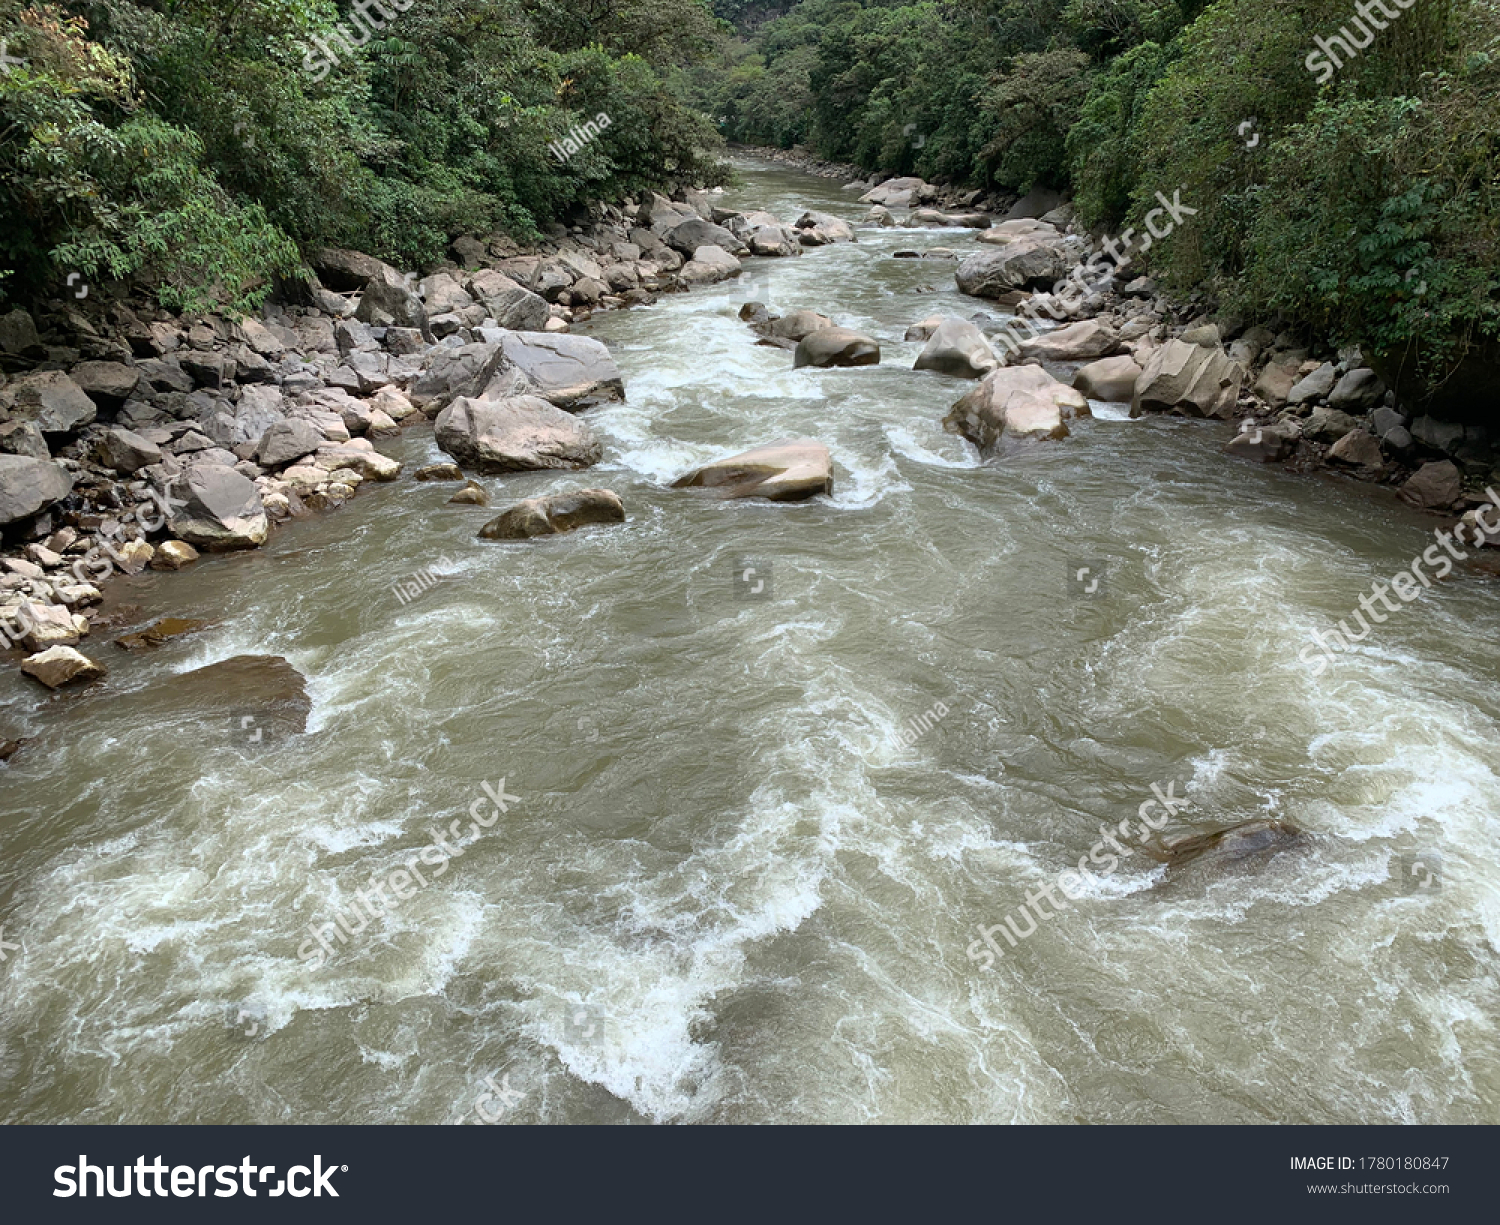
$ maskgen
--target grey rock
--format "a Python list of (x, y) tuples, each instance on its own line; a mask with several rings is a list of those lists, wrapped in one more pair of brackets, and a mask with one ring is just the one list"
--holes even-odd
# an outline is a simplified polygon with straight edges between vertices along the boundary
[(1293, 407), (1311, 401), (1324, 399), (1332, 392), (1337, 376), (1337, 368), (1332, 364), (1325, 364), (1295, 384), (1288, 396), (1287, 403)]
[(257, 488), (251, 481), (228, 465), (200, 464), (191, 467), (174, 483), (173, 494), (184, 504), (173, 508), (170, 524), (173, 534), (203, 552), (223, 552), (257, 547), (265, 541), (269, 525)]
[(585, 423), (537, 396), (524, 395), (497, 399), (457, 398), (438, 414), (433, 428), (439, 447), (457, 461), (482, 473), (584, 468), (602, 459), (602, 445)]
[(49, 460), (20, 455), (0, 454), (0, 526), (29, 518), (66, 497), (72, 490), (73, 478), (62, 466)]
[[(589, 405), (625, 399), (623, 379), (618, 366), (603, 343), (590, 337), (532, 332), (508, 332), (501, 340), (500, 345), (505, 361), (512, 370), (520, 374), (535, 394), (556, 406), (576, 411)], [(491, 391), (487, 386), (485, 395), (511, 394), (508, 385)]]
[(1352, 369), (1340, 379), (1328, 397), (1332, 407), (1351, 412), (1361, 412), (1382, 403), (1386, 392), (1385, 384), (1373, 370), (1366, 368)]
[(299, 419), (288, 419), (273, 424), (263, 434), (258, 444), (256, 457), (260, 465), (269, 469), (277, 469), (314, 452), (326, 441), (323, 434), (307, 421)]
[(0, 391), (0, 406), (7, 400), (11, 403), (13, 417), (31, 421), (45, 434), (67, 434), (92, 423), (98, 414), (95, 402), (66, 374), (52, 369), (24, 375)]
[(104, 431), (97, 444), (97, 452), (102, 463), (123, 475), (131, 475), (142, 468), (162, 462), (163, 454), (159, 447), (133, 431), (120, 427), (112, 427)]
[(626, 517), (621, 500), (611, 490), (587, 489), (573, 493), (557, 494), (525, 500), (511, 507), (483, 527), (479, 533), (480, 538), (492, 540), (519, 540), (569, 532), (586, 525), (623, 523)]

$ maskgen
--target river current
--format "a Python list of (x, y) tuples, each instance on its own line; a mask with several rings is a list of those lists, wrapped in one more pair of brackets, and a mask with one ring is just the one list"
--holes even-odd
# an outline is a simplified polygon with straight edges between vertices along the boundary
[[(1432, 521), (1400, 508), (1386, 489), (1226, 460), (1227, 426), (1097, 409), (1067, 440), (987, 463), (940, 422), (968, 384), (910, 368), (921, 346), (901, 339), (924, 316), (999, 311), (955, 292), (951, 261), (892, 259), (899, 248), (971, 247), (971, 232), (859, 229), (859, 241), (748, 264), (741, 278), (580, 326), (609, 345), (625, 373), (627, 402), (588, 411), (607, 453), (595, 470), (482, 478), (493, 508), (446, 506), (452, 485), (412, 483), (413, 467), (442, 458), (425, 425), (379, 447), (408, 465), (400, 482), (366, 487), (344, 509), (280, 529), (264, 550), (114, 583), (149, 616), (208, 617), (213, 627), (144, 655), (84, 642), (112, 670), (105, 686), (52, 698), (7, 667), (0, 684), (8, 733), (31, 739), (0, 775), (0, 925), (0, 1106), (5, 1123), (454, 1122), (498, 1083), (483, 1112), (504, 1122), (1500, 1122), (1500, 779), (1500, 605), (1493, 580), (1460, 568), (1315, 677), (1298, 652), (1431, 543)], [(1170, 829), (1208, 831), (1267, 815), (1308, 831), (1301, 846), (1223, 869), (1175, 871), (1135, 853), (987, 967), (970, 946), (1169, 784), (1194, 803)], [(249, 746), (242, 726), (132, 700), (155, 680), (240, 654), (282, 654), (309, 679), (308, 732)], [(668, 486), (694, 464), (784, 437), (814, 437), (832, 449), (834, 495), (798, 505), (712, 501)], [(477, 805), (494, 820), (446, 870), (313, 967), (307, 933)], [(745, 300), (823, 312), (882, 341), (879, 367), (800, 371), (736, 317)], [(519, 546), (476, 541), (477, 528), (515, 498), (600, 485), (622, 496), (627, 524)], [(866, 208), (828, 181), (748, 162), (725, 202), (793, 218), (811, 206), (858, 221)], [(425, 570), (440, 579), (407, 603), (392, 588)], [(486, 808), (502, 778), (506, 812)]]

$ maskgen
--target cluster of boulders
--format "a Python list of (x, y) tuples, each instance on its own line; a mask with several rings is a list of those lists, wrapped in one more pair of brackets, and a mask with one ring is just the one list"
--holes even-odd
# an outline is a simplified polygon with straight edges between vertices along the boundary
[[(1355, 349), (1319, 357), (1302, 338), (1226, 317), (1202, 294), (1179, 306), (1163, 297), (1150, 277), (1131, 275), (1077, 226), (1071, 207), (1062, 203), (1035, 217), (1014, 216), (974, 236), (979, 249), (962, 259), (954, 276), (959, 290), (1016, 312), (1008, 318), (978, 314), (967, 320), (932, 317), (912, 326), (905, 339), (927, 341), (915, 367), (984, 382), (955, 405), (946, 422), (988, 451), (1008, 432), (1012, 440), (1061, 439), (1077, 410), (1067, 390), (1096, 401), (1129, 403), (1132, 417), (1156, 413), (1238, 422), (1242, 429), (1224, 448), (1230, 455), (1309, 468), (1323, 466), (1398, 485), (1403, 500), (1430, 512), (1457, 513), (1480, 502), (1479, 494), (1464, 489), (1500, 478), (1500, 438), (1484, 427), (1404, 413), (1395, 395)], [(898, 179), (876, 189), (877, 206), (920, 201), (920, 186)], [(1040, 198), (1013, 204), (1011, 213), (1032, 211), (1051, 201)], [(1034, 371), (1017, 382), (1006, 373), (1019, 364)], [(1093, 264), (1070, 293), (1059, 286)]]
[(739, 314), (761, 338), (757, 344), (793, 350), (793, 368), (812, 367), (824, 368), (874, 365), (880, 362), (879, 341), (863, 333), (837, 325), (831, 318), (810, 310), (797, 311), (785, 316), (772, 316), (763, 303), (749, 302), (742, 306)]

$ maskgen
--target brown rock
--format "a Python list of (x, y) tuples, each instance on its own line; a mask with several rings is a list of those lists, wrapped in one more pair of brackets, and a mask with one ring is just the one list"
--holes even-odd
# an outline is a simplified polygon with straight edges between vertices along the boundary
[(489, 495), (477, 482), (469, 481), (449, 499), (449, 504), (488, 506), (490, 501)]
[(85, 683), (100, 679), (106, 674), (106, 669), (69, 646), (56, 646), (32, 655), (21, 664), (21, 671), (51, 689), (56, 689), (73, 682)]
[(783, 440), (712, 462), (675, 481), (673, 488), (704, 488), (724, 499), (758, 497), (781, 501), (801, 500), (820, 494), (831, 494), (833, 486), (831, 457), (826, 446), (811, 440)]
[(517, 540), (568, 532), (589, 524), (611, 524), (624, 522), (626, 517), (620, 498), (610, 490), (588, 489), (574, 493), (553, 495), (525, 500), (508, 509), (481, 529), (478, 537), (490, 540)]
[(1426, 463), (1401, 487), (1399, 492), (1402, 499), (1421, 509), (1438, 511), (1450, 509), (1462, 495), (1462, 486), (1459, 470), (1453, 462), (1445, 461)]
[(184, 618), (161, 618), (139, 631), (124, 635), (114, 640), (116, 646), (131, 651), (157, 647), (172, 639), (196, 632), (208, 626), (210, 621)]

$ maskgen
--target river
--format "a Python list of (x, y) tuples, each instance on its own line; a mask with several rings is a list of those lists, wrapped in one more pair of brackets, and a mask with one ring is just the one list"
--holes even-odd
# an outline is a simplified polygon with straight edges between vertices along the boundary
[[(32, 738), (0, 777), (0, 986), (0, 1118), (9, 1123), (454, 1122), (498, 1083), (482, 1112), (503, 1122), (1500, 1122), (1500, 878), (1493, 855), (1500, 835), (1500, 608), (1492, 579), (1458, 570), (1314, 678), (1298, 651), (1431, 543), (1432, 521), (1397, 507), (1388, 490), (1226, 460), (1227, 426), (1100, 410), (1066, 439), (987, 465), (940, 421), (967, 384), (912, 369), (905, 328), (931, 313), (973, 314), (987, 305), (956, 294), (950, 261), (891, 259), (898, 248), (972, 244), (970, 233), (860, 229), (859, 241), (748, 264), (741, 278), (581, 326), (610, 345), (625, 373), (628, 402), (589, 411), (607, 454), (595, 470), (482, 479), (496, 508), (448, 507), (451, 484), (368, 486), (344, 509), (281, 529), (264, 550), (114, 582), (142, 614), (210, 617), (214, 627), (143, 656), (85, 640), (112, 672), (105, 686), (52, 698), (7, 667), (0, 683), (10, 733)], [(1268, 815), (1306, 829), (1304, 845), (1220, 871), (1166, 870), (1136, 853), (987, 968), (967, 954), (979, 925), (997, 924), (1151, 798), (1154, 783), (1194, 802), (1171, 826), (1209, 830)], [(242, 727), (131, 700), (153, 680), (242, 653), (284, 654), (310, 681), (308, 733), (249, 746)], [(835, 494), (799, 506), (713, 501), (667, 486), (695, 463), (782, 437), (816, 437), (833, 451)], [(437, 877), (315, 967), (298, 948), (373, 876), (387, 876), (503, 780), (507, 810)], [(818, 310), (883, 342), (878, 368), (793, 371), (790, 352), (759, 346), (736, 314), (744, 301)], [(477, 542), (477, 527), (514, 498), (597, 485), (622, 496), (627, 525), (519, 546)], [(829, 181), (748, 162), (726, 202), (794, 217), (810, 206), (858, 221), (866, 209)], [(442, 458), (425, 425), (380, 448), (413, 466)], [(430, 567), (442, 580), (406, 604), (391, 587)]]

